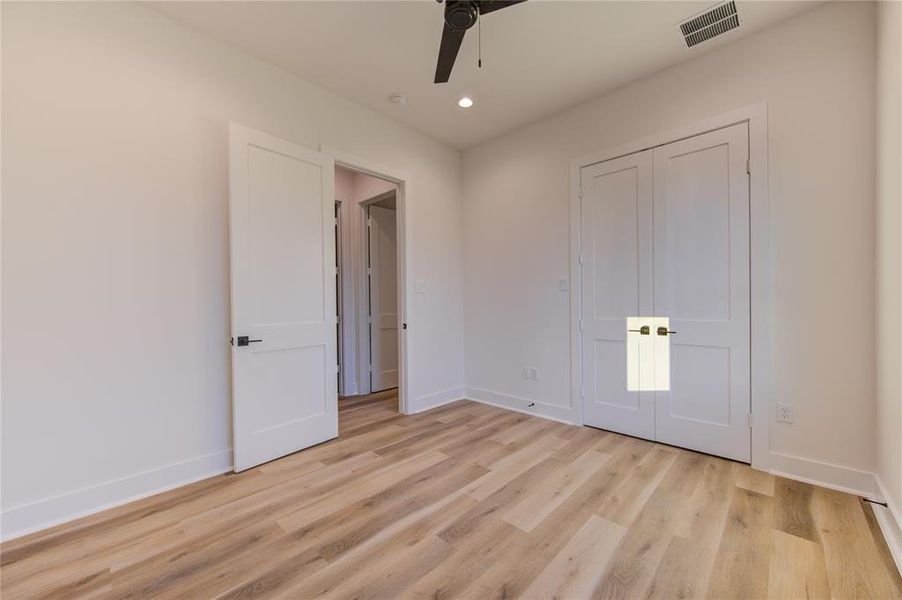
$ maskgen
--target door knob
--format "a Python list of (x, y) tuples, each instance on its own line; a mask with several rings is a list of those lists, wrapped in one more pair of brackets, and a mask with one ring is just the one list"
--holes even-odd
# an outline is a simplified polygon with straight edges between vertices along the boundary
[[(641, 326), (640, 329), (633, 329), (627, 330), (630, 332), (636, 332), (641, 334), (639, 335), (650, 335), (650, 326), (644, 325), (646, 326)], [(660, 328), (659, 330), (659, 335), (660, 333)]]
[(262, 342), (262, 339), (249, 339), (249, 336), (238, 336), (236, 345), (239, 347), (247, 346), (251, 343), (255, 343)]
[(672, 331), (667, 329), (667, 327), (662, 326), (657, 328), (657, 335), (662, 336), (666, 336), (669, 334), (673, 334), (677, 333), (676, 331)]

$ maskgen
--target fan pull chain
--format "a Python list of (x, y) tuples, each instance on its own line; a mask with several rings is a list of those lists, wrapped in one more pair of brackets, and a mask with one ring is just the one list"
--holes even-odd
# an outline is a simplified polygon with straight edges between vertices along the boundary
[(478, 32), (478, 68), (482, 68), (481, 47), (481, 18), (479, 18), (477, 22)]

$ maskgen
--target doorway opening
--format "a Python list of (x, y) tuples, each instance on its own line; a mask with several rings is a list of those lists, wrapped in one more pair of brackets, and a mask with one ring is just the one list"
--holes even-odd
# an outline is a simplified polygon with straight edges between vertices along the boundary
[(394, 412), (400, 411), (402, 326), (401, 313), (403, 282), (399, 249), (399, 185), (395, 182), (343, 164), (335, 164), (337, 341), (339, 413), (370, 405)]

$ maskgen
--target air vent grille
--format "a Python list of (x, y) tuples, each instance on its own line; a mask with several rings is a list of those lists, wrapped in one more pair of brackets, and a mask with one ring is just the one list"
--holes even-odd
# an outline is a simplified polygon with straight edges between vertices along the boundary
[(736, 28), (740, 26), (735, 0), (730, 1), (719, 4), (700, 15), (683, 22), (679, 26), (687, 47), (691, 47)]

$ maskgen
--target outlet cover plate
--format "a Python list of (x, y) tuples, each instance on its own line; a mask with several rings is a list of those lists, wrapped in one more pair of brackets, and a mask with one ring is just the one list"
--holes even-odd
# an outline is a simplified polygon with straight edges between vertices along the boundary
[(777, 403), (777, 412), (776, 419), (778, 422), (789, 423), (793, 423), (793, 413), (791, 405)]

